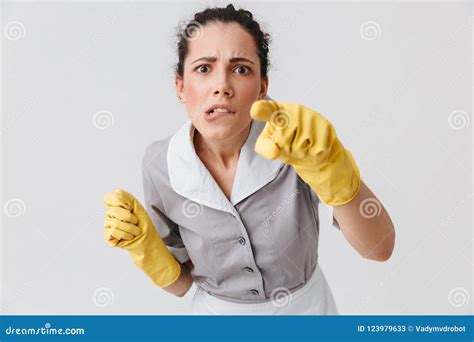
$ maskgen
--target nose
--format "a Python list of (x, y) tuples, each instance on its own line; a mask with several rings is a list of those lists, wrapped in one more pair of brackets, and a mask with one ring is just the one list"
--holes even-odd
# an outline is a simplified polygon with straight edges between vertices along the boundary
[(218, 80), (218, 84), (215, 88), (213, 94), (215, 96), (219, 96), (231, 97), (233, 96), (233, 92), (232, 88), (227, 79), (227, 75), (223, 75), (219, 81)]
[(218, 95), (222, 95), (228, 97), (229, 97), (233, 96), (233, 92), (231, 88), (226, 86), (224, 87), (220, 87), (216, 88), (216, 89), (213, 94), (217, 96)]

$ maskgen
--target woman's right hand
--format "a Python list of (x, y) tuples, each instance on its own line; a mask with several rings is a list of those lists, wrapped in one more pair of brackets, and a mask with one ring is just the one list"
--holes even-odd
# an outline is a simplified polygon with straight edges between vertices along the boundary
[(132, 213), (133, 207), (133, 201), (137, 200), (130, 194), (120, 189), (113, 191), (106, 194), (103, 201), (106, 208), (106, 214), (104, 226), (104, 235), (106, 242), (112, 246), (126, 249), (130, 249), (134, 245), (137, 238), (141, 236), (143, 232), (139, 225), (139, 221), (136, 215)]
[(104, 204), (106, 208), (106, 217), (104, 227), (104, 235), (107, 243), (115, 247), (119, 247), (128, 250), (136, 265), (143, 271), (161, 288), (168, 286), (175, 282), (179, 277), (181, 271), (181, 267), (174, 257), (169, 251), (156, 230), (151, 219), (144, 208), (134, 196), (124, 190), (118, 189), (116, 191), (107, 193), (104, 198)]

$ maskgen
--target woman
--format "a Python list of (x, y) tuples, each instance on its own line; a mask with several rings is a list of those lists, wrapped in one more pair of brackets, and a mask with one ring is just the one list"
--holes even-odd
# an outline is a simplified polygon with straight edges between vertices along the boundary
[[(132, 195), (122, 190), (107, 194), (104, 199), (107, 210), (104, 232), (108, 243), (128, 250), (135, 263), (160, 287), (181, 298), (195, 282), (198, 287), (193, 299), (193, 312), (200, 314), (338, 314), (336, 305), (318, 262), (317, 250), (319, 231), (318, 204), (323, 203), (333, 211), (335, 222), (350, 243), (362, 256), (373, 260), (386, 261), (393, 251), (395, 233), (389, 215), (367, 186), (361, 181), (358, 168), (350, 152), (341, 145), (331, 124), (320, 114), (302, 105), (265, 100), (268, 87), (268, 35), (263, 33), (250, 12), (229, 5), (224, 8), (210, 8), (196, 14), (180, 35), (176, 73), (176, 90), (181, 102), (185, 104), (190, 119), (175, 135), (153, 143), (147, 148), (143, 161), (143, 174), (146, 211)], [(368, 200), (378, 205), (378, 215), (366, 215), (361, 209)]]

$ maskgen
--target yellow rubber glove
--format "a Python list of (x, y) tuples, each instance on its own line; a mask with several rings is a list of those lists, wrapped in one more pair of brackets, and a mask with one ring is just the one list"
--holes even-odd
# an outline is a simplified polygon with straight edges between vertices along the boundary
[(103, 200), (106, 208), (106, 217), (104, 227), (104, 235), (107, 243), (115, 247), (119, 247), (128, 251), (136, 265), (150, 277), (156, 285), (162, 288), (174, 283), (180, 275), (181, 267), (174, 257), (169, 251), (157, 232), (151, 220), (146, 211), (136, 198), (132, 195), (122, 190), (118, 189), (114, 192), (110, 192), (106, 194)]
[(299, 104), (285, 103), (278, 103), (274, 101), (260, 100), (253, 103), (250, 112), (253, 119), (267, 122), (255, 145), (255, 152), (266, 158), (272, 160), (278, 158), (282, 161), (291, 165), (302, 179), (313, 189), (321, 200), (328, 205), (335, 206), (347, 203), (355, 197), (360, 187), (360, 174), (357, 166), (350, 152), (346, 150), (338, 139), (334, 128), (330, 122), (317, 112)]

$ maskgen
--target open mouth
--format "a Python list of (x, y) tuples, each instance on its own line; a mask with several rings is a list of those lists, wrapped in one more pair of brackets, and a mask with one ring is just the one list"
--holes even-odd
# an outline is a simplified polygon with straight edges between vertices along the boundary
[(222, 113), (235, 114), (235, 110), (232, 109), (226, 106), (220, 107), (216, 107), (214, 106), (212, 107), (206, 111), (206, 114), (211, 115), (209, 114), (216, 113)]
[(214, 112), (219, 113), (224, 113), (235, 114), (235, 112), (222, 108), (216, 108), (218, 109), (213, 109), (206, 112), (208, 115), (214, 113)]
[(219, 105), (214, 105), (207, 109), (205, 113), (206, 113), (205, 118), (206, 120), (211, 121), (218, 118), (226, 116), (230, 114), (232, 115), (236, 113), (236, 110), (228, 105), (224, 104), (217, 104)]

